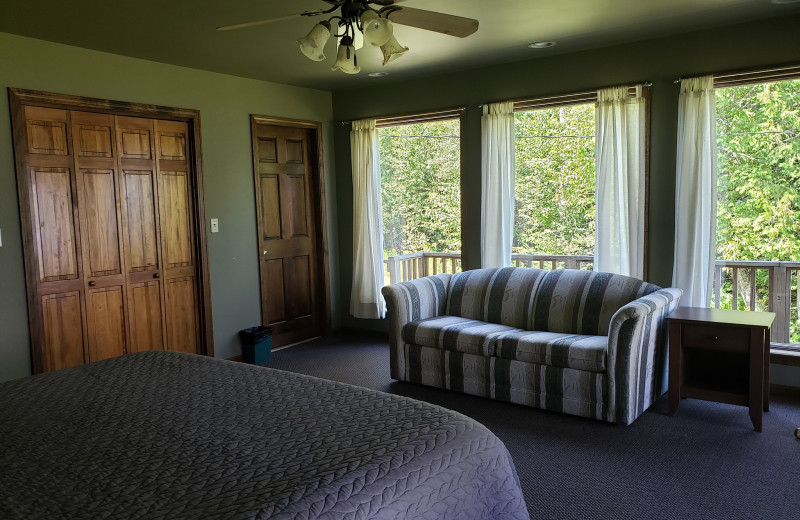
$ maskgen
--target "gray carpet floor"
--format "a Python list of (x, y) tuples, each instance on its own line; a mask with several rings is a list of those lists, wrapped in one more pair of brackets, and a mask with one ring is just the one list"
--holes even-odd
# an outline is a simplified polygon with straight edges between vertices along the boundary
[(675, 417), (666, 416), (666, 396), (662, 398), (630, 426), (624, 427), (393, 380), (389, 376), (389, 350), (384, 336), (368, 333), (347, 333), (275, 351), (267, 366), (375, 389), (426, 401), (463, 413), (486, 425), (505, 443), (514, 461), (532, 519), (800, 519), (800, 442), (792, 433), (800, 424), (800, 391), (790, 390), (773, 391), (770, 411), (764, 414), (763, 433), (754, 432), (746, 408), (689, 399), (683, 400)]

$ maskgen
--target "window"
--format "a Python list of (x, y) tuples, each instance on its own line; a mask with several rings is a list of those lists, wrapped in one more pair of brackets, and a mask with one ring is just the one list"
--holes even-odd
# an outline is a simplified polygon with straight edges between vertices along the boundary
[(446, 112), (404, 118), (378, 119), (380, 157), (384, 255), (386, 269), (385, 284), (392, 283), (442, 272), (457, 272), (461, 270), (460, 250), (461, 246), (460, 137), (460, 112)]
[(595, 229), (595, 105), (593, 101), (573, 104), (515, 112), (515, 200), (514, 233), (512, 251), (513, 255), (548, 255), (591, 256), (594, 251)]
[(800, 70), (794, 68), (777, 75), (795, 75), (793, 79), (774, 78), (775, 71), (758, 74), (715, 77), (715, 90), (717, 145), (717, 221), (716, 266), (712, 306), (724, 308), (775, 311), (777, 316), (773, 329), (773, 342), (800, 342), (800, 325), (797, 312), (798, 271), (800, 267), (800, 78)]

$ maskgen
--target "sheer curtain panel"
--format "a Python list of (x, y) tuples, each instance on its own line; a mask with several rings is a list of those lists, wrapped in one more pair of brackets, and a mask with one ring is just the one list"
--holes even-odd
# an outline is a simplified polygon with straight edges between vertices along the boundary
[(628, 87), (616, 87), (599, 90), (596, 112), (596, 239), (594, 265), (595, 270), (626, 275), (642, 279), (644, 274), (643, 264), (644, 258), (645, 172), (645, 103), (641, 86), (635, 86), (635, 96), (629, 98)]
[(514, 209), (514, 148), (515, 144), (513, 102), (500, 102), (483, 106), (482, 126), (482, 240), (481, 245), (482, 267), (503, 267), (511, 265)]
[(710, 303), (716, 241), (716, 159), (715, 100), (712, 75), (682, 80), (679, 100), (678, 119), (675, 223), (675, 249), (673, 276), (673, 285), (685, 291), (680, 303), (686, 306), (708, 307)]
[(351, 293), (350, 313), (356, 318), (375, 319), (384, 317), (386, 310), (385, 302), (380, 291), (383, 284), (383, 252), (380, 168), (377, 131), (375, 119), (353, 121), (350, 135), (353, 184), (353, 275)]

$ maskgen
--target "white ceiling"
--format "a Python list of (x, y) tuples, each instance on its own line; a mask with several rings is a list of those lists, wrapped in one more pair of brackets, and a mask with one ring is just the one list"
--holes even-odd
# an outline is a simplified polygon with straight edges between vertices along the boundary
[[(382, 68), (379, 49), (365, 48), (357, 53), (362, 73), (356, 77), (329, 70), (335, 56), (335, 44), (331, 40), (325, 50), (327, 61), (311, 62), (300, 53), (295, 39), (306, 34), (319, 18), (303, 18), (225, 32), (214, 30), (218, 26), (287, 15), (328, 6), (320, 0), (140, 0), (133, 2), (117, 2), (106, 0), (0, 0), (0, 31), (161, 62), (287, 84), (334, 90), (350, 86), (411, 78), (675, 34), (776, 16), (800, 14), (800, 2), (788, 0), (408, 0), (401, 5), (479, 19), (480, 27), (476, 33), (464, 39), (395, 24), (395, 37), (411, 51)], [(526, 44), (544, 40), (557, 41), (555, 48), (531, 50)], [(368, 78), (365, 73), (385, 70), (390, 76), (380, 79)]]

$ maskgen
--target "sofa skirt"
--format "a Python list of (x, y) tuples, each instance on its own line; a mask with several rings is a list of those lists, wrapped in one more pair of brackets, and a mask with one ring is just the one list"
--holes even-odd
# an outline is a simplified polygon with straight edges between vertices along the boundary
[(607, 420), (608, 395), (606, 374), (530, 363), (514, 360), (483, 356), (405, 343), (403, 349), (405, 370), (400, 372), (401, 380), (529, 406), (594, 419)]

